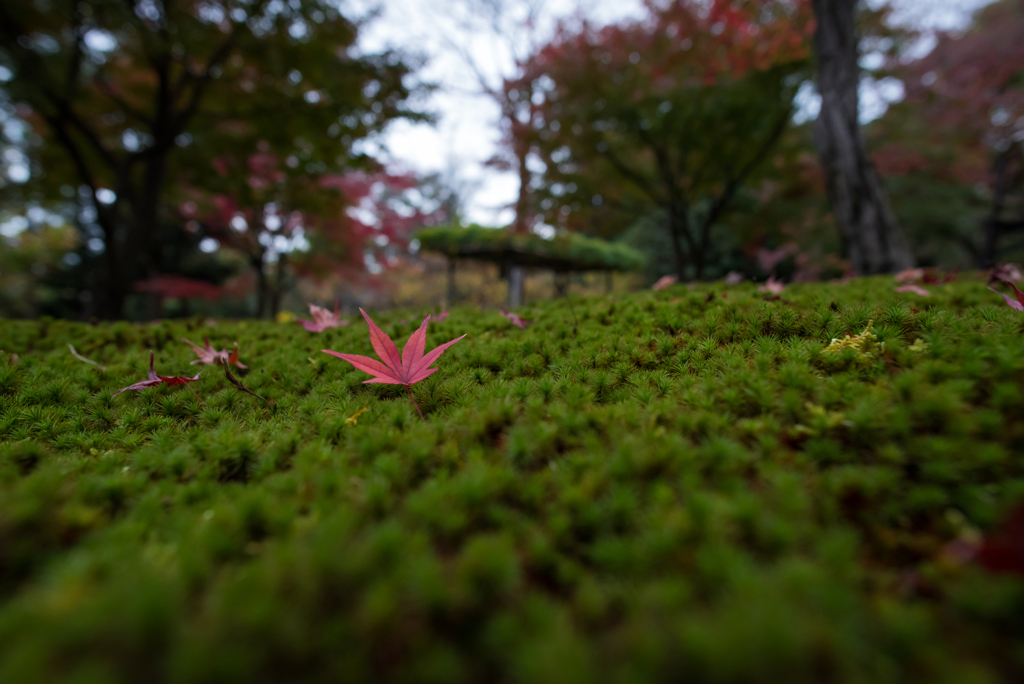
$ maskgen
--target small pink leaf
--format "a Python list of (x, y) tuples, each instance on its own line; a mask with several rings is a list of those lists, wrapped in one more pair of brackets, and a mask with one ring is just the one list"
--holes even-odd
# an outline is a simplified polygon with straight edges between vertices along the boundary
[(652, 287), (652, 290), (659, 291), (677, 283), (678, 279), (676, 275), (665, 275), (658, 280)]
[(328, 309), (311, 304), (309, 305), (312, 321), (301, 319), (296, 319), (296, 322), (303, 326), (307, 331), (312, 332), (319, 333), (332, 328), (343, 327), (349, 325), (349, 321), (341, 321), (338, 303), (336, 300), (335, 305), (335, 309), (333, 313)]
[(765, 293), (769, 293), (775, 295), (779, 295), (784, 291), (785, 286), (781, 280), (777, 280), (774, 276), (770, 276), (764, 285), (759, 286), (758, 291)]
[(929, 296), (931, 292), (915, 284), (907, 284), (894, 288), (896, 292), (904, 293), (905, 292), (911, 292), (923, 296)]
[(1007, 305), (1014, 309), (1018, 311), (1024, 311), (1024, 304), (1011, 297), (992, 288), (987, 288), (991, 291), (997, 294), (1003, 298)]
[(525, 329), (531, 322), (512, 312), (507, 312), (503, 310), (499, 310), (500, 315), (509, 320), (512, 324), (520, 329)]

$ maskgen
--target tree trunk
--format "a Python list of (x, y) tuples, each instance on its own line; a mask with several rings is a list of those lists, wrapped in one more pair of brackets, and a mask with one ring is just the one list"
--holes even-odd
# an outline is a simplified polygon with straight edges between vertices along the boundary
[(287, 254), (279, 254), (276, 270), (276, 276), (273, 290), (271, 295), (270, 308), (270, 314), (271, 320), (276, 320), (280, 307), (281, 299), (284, 293), (287, 262)]
[(258, 320), (263, 319), (267, 308), (269, 288), (268, 277), (266, 271), (266, 266), (263, 260), (262, 253), (258, 256), (250, 255), (250, 264), (256, 275), (257, 282), (256, 289), (256, 309), (254, 318)]
[(684, 234), (687, 229), (687, 218), (685, 214), (685, 209), (681, 209), (673, 203), (668, 209), (668, 230), (671, 243), (676, 264), (676, 275), (679, 282), (684, 282), (687, 280), (685, 272), (687, 261), (686, 256), (681, 243), (680, 236)]
[(999, 223), (1009, 189), (1011, 176), (1010, 169), (1012, 159), (1010, 153), (1013, 147), (997, 156), (993, 166), (993, 172), (995, 176), (995, 182), (992, 201), (989, 215), (985, 221), (983, 243), (980, 258), (979, 268), (984, 269), (991, 268), (995, 265), (998, 239), (1001, 232)]
[(858, 48), (855, 26), (856, 0), (813, 0), (816, 22), (814, 43), (818, 64), (818, 88), (822, 98), (821, 109), (815, 125), (815, 135), (821, 164), (825, 174), (829, 200), (840, 229), (853, 270), (860, 275), (887, 273), (912, 267), (913, 258), (891, 210), (879, 177), (867, 154), (858, 119), (858, 89), (859, 85)]

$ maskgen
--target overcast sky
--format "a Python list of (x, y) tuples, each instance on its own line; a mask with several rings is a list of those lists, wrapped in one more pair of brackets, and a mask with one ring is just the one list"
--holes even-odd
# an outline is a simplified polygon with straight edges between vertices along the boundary
[[(425, 172), (450, 170), (469, 191), (465, 193), (468, 220), (488, 225), (502, 225), (512, 222), (512, 210), (505, 208), (514, 201), (518, 187), (515, 175), (485, 168), (482, 163), (494, 154), (498, 145), (498, 110), (494, 102), (478, 94), (474, 76), (452, 44), (463, 47), (489, 77), (512, 71), (512, 56), (496, 41), (484, 34), (463, 30), (450, 19), (448, 3), (435, 0), (385, 0), (377, 4), (382, 14), (366, 26), (360, 39), (363, 50), (376, 51), (389, 46), (423, 54), (428, 60), (420, 76), (441, 86), (426, 105), (439, 116), (437, 125), (395, 123), (382, 138), (387, 158), (408, 168)], [(899, 20), (918, 26), (947, 30), (964, 26), (972, 11), (990, 0), (893, 0)], [(592, 0), (580, 3), (572, 0), (549, 0), (543, 3), (547, 28), (558, 18), (580, 11), (600, 21), (610, 22), (641, 14), (640, 0)], [(899, 87), (887, 84), (862, 96), (869, 118), (884, 112), (884, 98), (899, 97)], [(358, 0), (348, 3), (363, 12), (376, 5), (370, 1)], [(927, 42), (920, 47), (925, 52), (929, 46)], [(885, 0), (872, 0), (873, 5)]]

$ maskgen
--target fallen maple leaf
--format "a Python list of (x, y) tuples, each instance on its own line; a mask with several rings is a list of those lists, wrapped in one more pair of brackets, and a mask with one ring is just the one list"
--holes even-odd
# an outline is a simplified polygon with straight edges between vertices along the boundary
[(758, 289), (760, 292), (778, 295), (782, 293), (785, 287), (784, 283), (780, 280), (777, 280), (774, 276), (770, 276), (765, 284), (761, 285)]
[(433, 319), (436, 322), (440, 322), (446, 319), (449, 315), (449, 311), (447, 310), (435, 316)]
[(340, 314), (337, 300), (335, 303), (335, 309), (333, 313), (325, 308), (310, 304), (309, 309), (313, 321), (297, 318), (296, 322), (302, 325), (307, 331), (319, 333), (331, 328), (342, 327), (349, 325), (349, 321), (344, 321), (340, 320)]
[(199, 374), (191, 378), (180, 376), (159, 376), (155, 373), (154, 366), (154, 356), (152, 351), (150, 357), (149, 375), (147, 380), (139, 382), (124, 388), (114, 393), (116, 395), (129, 390), (140, 390), (161, 384), (173, 385), (184, 384), (196, 381), (200, 378)]
[(371, 344), (381, 361), (365, 356), (340, 353), (325, 349), (320, 351), (345, 360), (357, 369), (374, 376), (362, 384), (379, 383), (401, 385), (405, 386), (410, 399), (423, 419), (423, 415), (411, 394), (410, 386), (427, 378), (439, 369), (429, 368), (450, 346), (464, 338), (465, 334), (439, 346), (425, 355), (426, 332), (431, 316), (427, 315), (420, 326), (410, 337), (404, 347), (400, 357), (396, 346), (390, 337), (373, 322), (366, 312), (359, 309), (368, 325)]
[(736, 285), (742, 283), (744, 279), (744, 275), (740, 272), (736, 271), (730, 271), (726, 276), (724, 280), (726, 285)]
[(1020, 311), (1024, 311), (1024, 293), (1021, 292), (1012, 281), (1005, 281), (1004, 279), (1003, 283), (1009, 285), (1013, 290), (1017, 300), (990, 287), (989, 290), (1000, 295), (1011, 308)]
[(679, 278), (675, 275), (665, 275), (658, 280), (652, 287), (652, 290), (657, 291), (668, 287), (677, 283)]
[(500, 315), (509, 320), (512, 324), (520, 329), (525, 329), (531, 322), (512, 312), (507, 312), (503, 310), (499, 310)]
[[(239, 389), (269, 404), (268, 400), (246, 388), (232, 375), (229, 369), (229, 363), (225, 362), (220, 365), (223, 365), (227, 379)], [(243, 368), (245, 366), (239, 366)]]
[(924, 269), (918, 268), (910, 268), (901, 271), (894, 276), (897, 283), (912, 283), (922, 279), (924, 276)]
[(1001, 281), (1019, 281), (1024, 279), (1019, 265), (1012, 263), (1006, 263), (997, 265), (988, 272), (989, 278), (988, 285)]
[(923, 296), (929, 296), (931, 292), (915, 284), (907, 284), (894, 288), (896, 292), (904, 293), (905, 292), (911, 292)]
[(200, 347), (182, 336), (181, 340), (190, 346), (199, 358), (191, 362), (192, 365), (199, 363), (206, 365), (218, 365), (223, 363), (236, 365), (239, 369), (247, 369), (247, 366), (239, 362), (238, 357), (238, 343), (234, 342), (234, 350), (230, 353), (226, 350), (217, 350), (213, 349), (208, 340), (208, 338), (204, 337), (204, 347)]
[(1024, 575), (1024, 505), (1018, 505), (991, 534), (985, 536), (978, 551), (977, 560), (983, 567), (992, 572), (1011, 573)]

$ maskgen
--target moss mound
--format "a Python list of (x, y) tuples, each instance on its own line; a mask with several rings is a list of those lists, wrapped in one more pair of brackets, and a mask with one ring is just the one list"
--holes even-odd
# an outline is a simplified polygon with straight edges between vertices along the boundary
[[(1024, 581), (956, 560), (949, 544), (986, 534), (1024, 494), (1024, 320), (976, 281), (940, 286), (928, 298), (894, 294), (891, 279), (870, 279), (843, 285), (793, 285), (779, 301), (767, 301), (750, 286), (677, 286), (655, 293), (535, 304), (519, 312), (535, 324), (521, 331), (496, 313), (463, 308), (430, 327), (427, 348), (467, 332), (439, 361), (440, 371), (413, 389), (427, 420), (420, 420), (401, 387), (361, 384), (366, 376), (319, 349), (372, 354), (363, 321), (315, 336), (294, 325), (189, 321), (149, 325), (4, 322), (0, 333), (0, 499), (0, 682), (23, 682), (839, 682), (1007, 682), (1024, 680)], [(218, 368), (202, 367), (202, 380), (187, 386), (112, 394), (144, 377), (152, 348), (159, 374), (193, 375), (192, 351), (178, 339), (205, 336), (220, 350), (237, 340), (249, 372), (239, 378), (270, 405), (237, 390)], [(385, 331), (404, 342), (423, 312), (377, 315)], [(102, 371), (71, 356), (66, 344), (108, 368)]]

